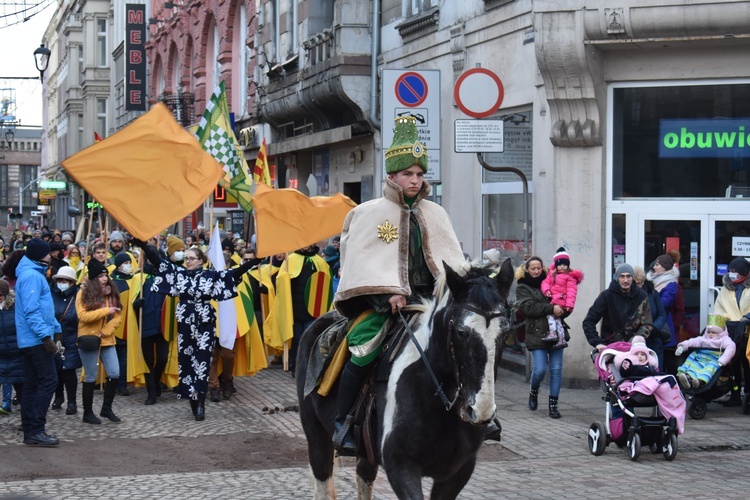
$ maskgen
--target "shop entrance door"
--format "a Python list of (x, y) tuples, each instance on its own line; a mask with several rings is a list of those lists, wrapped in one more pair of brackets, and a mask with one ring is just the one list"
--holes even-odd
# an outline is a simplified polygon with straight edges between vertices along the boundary
[(736, 257), (750, 258), (750, 221), (747, 216), (739, 215), (711, 215), (709, 219), (709, 237), (710, 241), (709, 254), (709, 266), (710, 280), (708, 297), (709, 311), (712, 311), (716, 296), (723, 284), (723, 279), (727, 272), (727, 267), (730, 261)]
[(681, 319), (673, 310), (673, 318), (678, 328), (678, 338), (685, 339), (698, 335), (706, 321), (709, 304), (708, 289), (714, 283), (709, 279), (707, 254), (710, 254), (708, 229), (709, 225), (707, 216), (692, 216), (687, 219), (678, 219), (673, 216), (643, 215), (638, 219), (643, 243), (639, 250), (638, 260), (647, 271), (657, 257), (672, 250), (677, 250), (680, 256), (679, 261), (680, 278), (679, 282), (683, 290), (684, 302), (684, 315)]

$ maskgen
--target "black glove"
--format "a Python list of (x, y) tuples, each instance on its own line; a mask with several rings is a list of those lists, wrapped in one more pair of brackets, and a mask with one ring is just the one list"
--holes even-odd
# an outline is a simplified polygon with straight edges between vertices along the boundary
[(56, 345), (54, 341), (53, 341), (51, 337), (44, 337), (43, 342), (44, 349), (46, 354), (53, 356), (57, 353), (58, 350)]
[(149, 263), (158, 269), (160, 264), (161, 260), (159, 253), (155, 246), (151, 245), (145, 245), (144, 243), (144, 247), (142, 247), (144, 254)]
[(147, 243), (141, 240), (134, 237), (133, 237), (131, 241), (132, 244), (144, 250), (147, 244)]
[(241, 265), (233, 269), (233, 276), (235, 285), (242, 283), (243, 275), (250, 270), (254, 265), (250, 262), (246, 262)]
[(133, 307), (135, 311), (140, 310), (143, 306), (145, 302), (146, 301), (142, 298), (136, 298), (133, 302)]

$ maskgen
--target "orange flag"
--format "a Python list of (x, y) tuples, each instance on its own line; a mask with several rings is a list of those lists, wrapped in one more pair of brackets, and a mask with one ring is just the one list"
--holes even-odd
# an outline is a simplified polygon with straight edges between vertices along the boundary
[(296, 250), (340, 233), (346, 216), (356, 204), (349, 198), (340, 193), (328, 197), (318, 196), (309, 198), (294, 189), (283, 189), (275, 190), (259, 182), (256, 186), (253, 202), (257, 224), (258, 258)]
[(158, 103), (149, 111), (115, 134), (83, 150), (62, 162), (64, 169), (81, 186), (115, 219), (131, 234), (144, 241), (197, 209), (212, 192), (224, 173), (220, 164), (209, 154), (203, 150), (194, 136), (181, 127), (163, 103)]
[(268, 186), (272, 186), (272, 184), (267, 157), (267, 145), (265, 137), (264, 137), (259, 151), (256, 160), (253, 172), (253, 182), (257, 184), (263, 183)]

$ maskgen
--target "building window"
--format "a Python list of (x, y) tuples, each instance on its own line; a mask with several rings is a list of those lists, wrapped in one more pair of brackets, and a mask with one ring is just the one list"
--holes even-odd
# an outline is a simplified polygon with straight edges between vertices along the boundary
[(107, 56), (107, 19), (97, 19), (96, 23), (97, 25), (97, 35), (96, 60), (97, 66), (102, 67), (107, 66), (108, 57)]
[(106, 137), (108, 128), (107, 127), (107, 100), (103, 98), (97, 98), (96, 103), (96, 112), (97, 110), (96, 122), (97, 124), (96, 129), (99, 134), (102, 138)]
[[(482, 198), (482, 250), (493, 248), (499, 249), (503, 257), (511, 257), (515, 265), (520, 264), (525, 250), (531, 251), (532, 191), (533, 140), (532, 113), (531, 109), (491, 117), (495, 119), (502, 119), (504, 123), (503, 134), (504, 153), (485, 153), (484, 158), (485, 162), (494, 167), (513, 167), (523, 172), (527, 180), (529, 192), (527, 201), (523, 198), (523, 180), (515, 172), (495, 172), (483, 169)], [(529, 249), (524, 249), (524, 238), (529, 237)], [(524, 215), (527, 215), (527, 230), (524, 232)]]
[(612, 148), (613, 152), (612, 199), (651, 198), (748, 198), (750, 194), (750, 90), (750, 84), (720, 84), (716, 85), (680, 85), (612, 89), (614, 102)]
[(9, 204), (8, 197), (8, 165), (2, 164), (0, 167), (0, 205), (6, 206)]
[(37, 166), (25, 166), (20, 168), (21, 178), (21, 187), (23, 189), (23, 203), (24, 207), (35, 205), (34, 201), (36, 199), (32, 197), (32, 192), (37, 192), (36, 186), (31, 185), (33, 181), (37, 180)]

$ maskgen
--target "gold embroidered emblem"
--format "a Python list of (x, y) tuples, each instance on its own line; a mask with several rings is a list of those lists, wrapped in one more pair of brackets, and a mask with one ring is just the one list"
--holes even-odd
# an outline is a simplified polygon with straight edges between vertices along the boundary
[(394, 227), (387, 219), (384, 224), (377, 226), (378, 230), (378, 238), (383, 239), (386, 243), (390, 243), (394, 240), (398, 238), (398, 229), (395, 225)]

